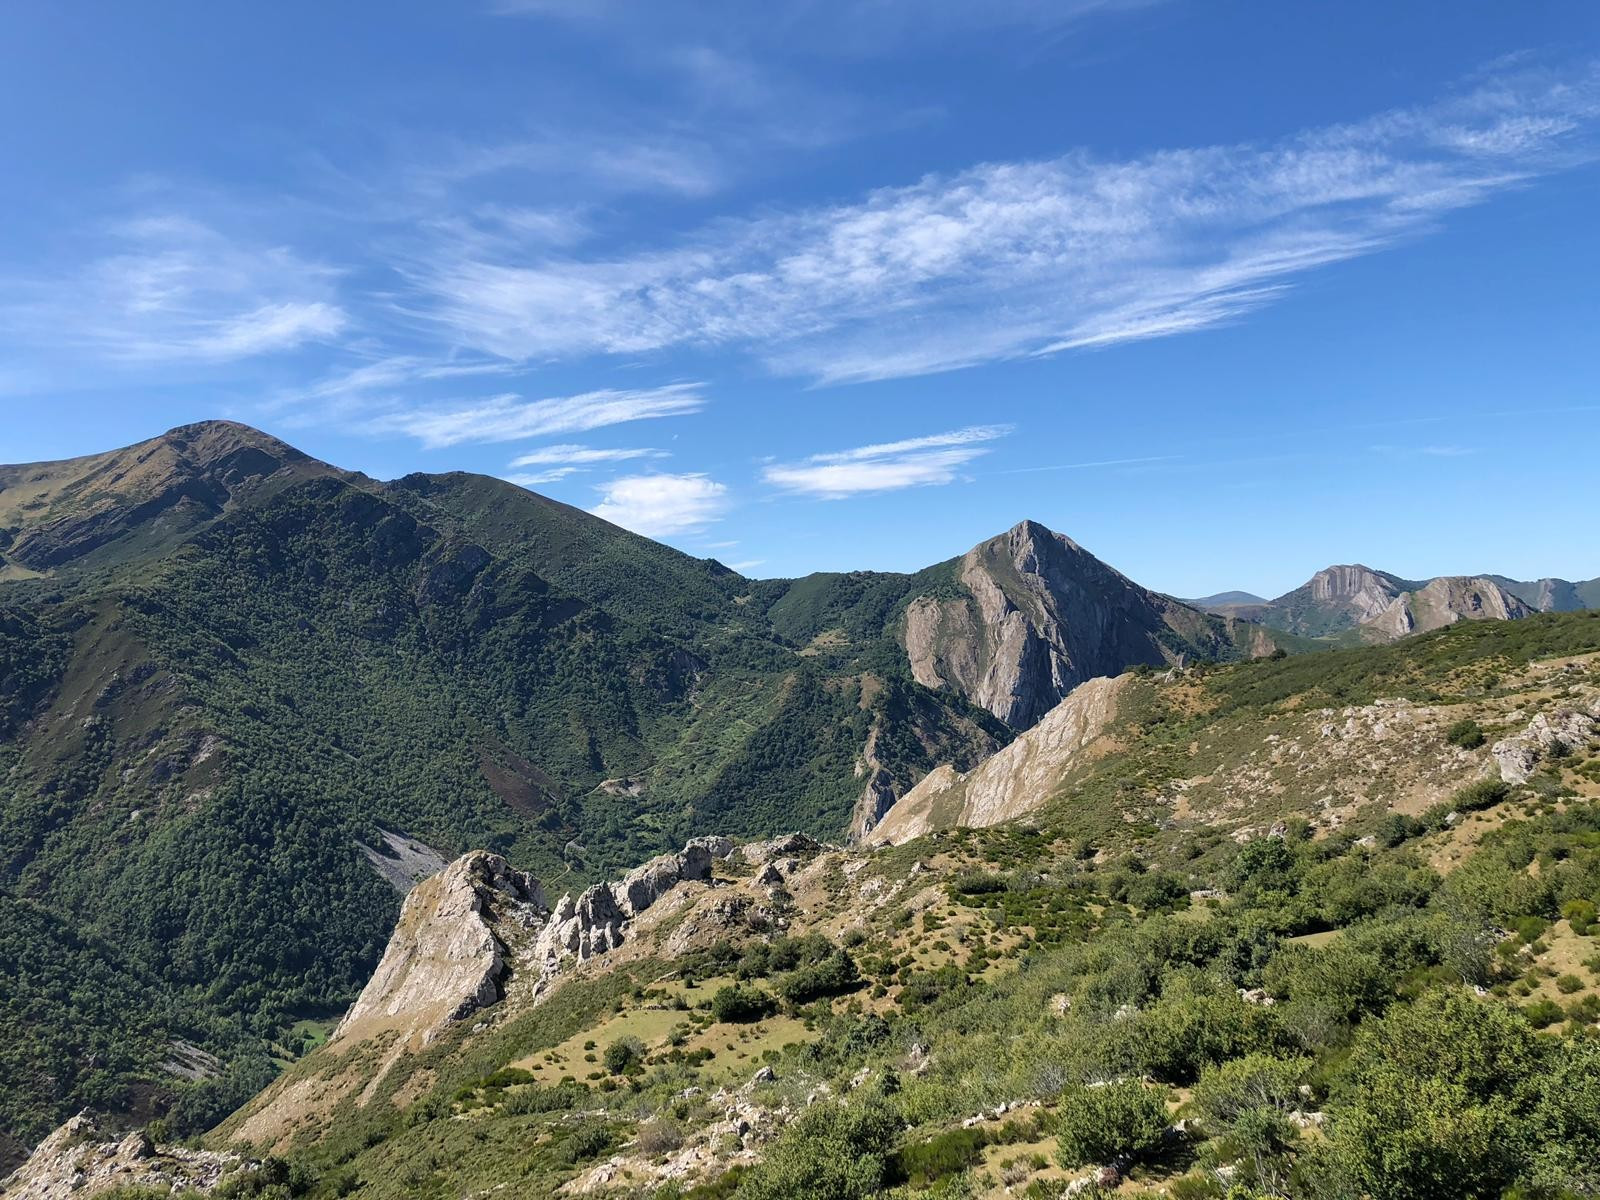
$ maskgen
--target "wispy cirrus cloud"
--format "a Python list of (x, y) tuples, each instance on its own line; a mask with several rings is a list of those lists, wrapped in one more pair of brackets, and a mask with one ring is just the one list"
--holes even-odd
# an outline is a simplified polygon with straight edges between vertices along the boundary
[(703, 474), (673, 474), (662, 473), (619, 477), (603, 485), (601, 502), (589, 511), (596, 516), (648, 537), (662, 537), (699, 530), (720, 519), (731, 502), (727, 487)]
[(798, 463), (774, 463), (763, 468), (763, 480), (786, 491), (826, 499), (842, 499), (859, 494), (949, 483), (958, 478), (962, 467), (989, 451), (986, 444), (1011, 432), (1010, 425), (971, 426), (959, 430), (811, 456)]
[(598, 465), (666, 456), (666, 451), (652, 448), (597, 448), (574, 444), (560, 444), (543, 447), (518, 457), (509, 465), (515, 473), (504, 476), (508, 481), (527, 488), (558, 481)]
[(8, 297), (0, 303), (0, 333), (27, 342), (31, 351), (52, 350), (89, 355), (127, 365), (179, 362), (225, 363), (298, 349), (306, 344), (331, 342), (344, 332), (351, 320), (336, 295), (337, 271), (284, 247), (240, 241), (187, 216), (167, 212), (115, 223), (100, 240), (104, 252), (78, 268), (8, 281)]
[(683, 383), (654, 388), (629, 390), (605, 389), (569, 396), (528, 400), (510, 393), (465, 403), (427, 403), (375, 414), (366, 423), (373, 432), (398, 432), (415, 438), (429, 449), (469, 443), (495, 443), (585, 431), (641, 420), (684, 415), (700, 411), (706, 403), (699, 384)]
[(1225, 323), (1283, 296), (1308, 271), (1378, 251), (1436, 227), (1442, 217), (1592, 155), (1590, 128), (1600, 112), (1600, 72), (1592, 65), (1571, 78), (1522, 75), (1433, 106), (1382, 114), (1361, 123), (1314, 130), (1278, 143), (1174, 149), (1120, 161), (1073, 153), (1047, 160), (993, 163), (872, 192), (855, 203), (726, 221), (678, 241), (619, 256), (534, 256), (532, 261), (480, 258), (438, 245), (414, 276), (420, 312), (462, 343), (508, 359), (645, 354), (686, 345), (741, 349), (778, 371), (833, 383), (918, 375), (999, 360), (1169, 336)]

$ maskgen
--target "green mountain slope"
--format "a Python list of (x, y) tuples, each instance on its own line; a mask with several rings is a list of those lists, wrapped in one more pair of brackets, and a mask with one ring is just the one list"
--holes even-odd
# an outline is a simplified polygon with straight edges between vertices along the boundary
[[(894, 725), (897, 736), (876, 739), (872, 770), (900, 790), (948, 755), (972, 762), (1008, 735), (958, 696), (923, 690), (889, 658), (867, 673), (846, 656), (819, 663), (771, 632), (740, 577), (499, 482), (457, 476), (377, 485), (265, 447), (262, 460), (242, 453), (248, 430), (182, 430), (122, 456), (163, 478), (220, 479), (243, 457), (261, 468), (245, 485), (200, 506), (187, 492), (164, 507), (132, 502), (132, 492), (79, 490), (40, 509), (21, 499), (7, 513), (17, 559), (50, 576), (10, 580), (0, 594), (0, 756), (11, 789), (0, 819), (0, 896), (120, 950), (114, 973), (137, 978), (156, 998), (95, 1007), (86, 1033), (130, 1031), (116, 1056), (67, 1055), (44, 1075), (18, 1060), (0, 1124), (26, 1142), (67, 1109), (85, 1104), (161, 1107), (198, 1089), (159, 1069), (170, 1042), (196, 1041), (259, 1084), (267, 1050), (300, 1019), (337, 1011), (375, 963), (399, 898), (361, 851), (400, 831), (448, 854), (488, 845), (548, 874), (592, 879), (639, 860), (711, 822), (750, 833), (793, 827), (838, 834), (863, 790), (857, 766), (875, 726)], [(22, 972), (0, 1041), (12, 1055), (85, 1018), (41, 973)], [(6, 478), (99, 479), (107, 470), (98, 460), (89, 468), (13, 471)]]
[[(707, 829), (750, 836), (795, 828), (837, 838), (864, 829), (935, 766), (974, 767), (1085, 677), (1182, 657), (1229, 658), (1270, 650), (1274, 636), (1146, 592), (1061, 536), (1028, 522), (925, 572), (752, 581), (501, 481), (466, 474), (416, 475), (386, 484), (334, 468), (244, 425), (210, 421), (102, 455), (0, 469), (0, 764), (8, 788), (0, 817), (0, 896), (77, 940), (39, 934), (39, 969), (21, 970), (0, 1031), (0, 1068), (19, 1083), (0, 1095), (0, 1132), (26, 1142), (78, 1105), (171, 1112), (189, 1130), (254, 1087), (351, 999), (378, 958), (409, 868), (384, 849), (414, 838), (422, 861), (487, 847), (544, 876), (580, 883), (605, 877)], [(106, 1001), (85, 1006), (53, 981), (97, 946), (116, 946)], [(185, 1073), (167, 1068), (182, 1045), (216, 1057)], [(73, 1044), (41, 1069), (25, 1047)]]
[[(1276, 1197), (1594, 1196), (1600, 1143), (1600, 613), (1463, 624), (1391, 645), (1124, 679), (1115, 743), (1019, 824), (939, 830), (897, 847), (749, 846), (669, 883), (604, 952), (550, 966), (530, 944), (545, 917), (504, 890), (484, 890), (484, 925), (512, 966), (496, 996), (460, 1020), (436, 1022), (449, 988), (392, 1005), (302, 1061), (208, 1136), (209, 1146), (280, 1158), (275, 1168), (311, 1196), (444, 1197), (498, 1192), (788, 1200), (816, 1197), (1097, 1194)], [(394, 939), (399, 958), (461, 919), (419, 891)], [(1561, 729), (1524, 782), (1502, 782), (1496, 740)], [(402, 994), (381, 977), (362, 999), (371, 1009)]]

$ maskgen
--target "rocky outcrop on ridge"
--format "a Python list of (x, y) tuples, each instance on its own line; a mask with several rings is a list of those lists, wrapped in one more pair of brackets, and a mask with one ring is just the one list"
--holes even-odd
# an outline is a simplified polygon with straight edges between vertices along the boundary
[(1538, 612), (1582, 609), (1600, 598), (1600, 590), (1593, 581), (1578, 584), (1554, 578), (1524, 583), (1501, 576), (1443, 576), (1413, 581), (1356, 564), (1327, 567), (1302, 585), (1270, 601), (1234, 601), (1228, 592), (1199, 603), (1206, 611), (1256, 622), (1300, 636), (1321, 637), (1355, 631), (1366, 641), (1385, 641), (1432, 630), (1463, 620), (1520, 619)]
[(1563, 757), (1587, 746), (1600, 732), (1600, 700), (1596, 700), (1588, 713), (1578, 709), (1563, 709), (1552, 714), (1537, 714), (1522, 733), (1495, 743), (1491, 748), (1491, 756), (1496, 764), (1503, 782), (1520, 785), (1528, 780), (1543, 760)]
[(1081, 682), (1097, 676), (1114, 675), (1137, 664), (1166, 665), (1185, 653), (1214, 659), (1271, 651), (1270, 637), (1258, 644), (1253, 626), (1240, 646), (1239, 631), (1224, 621), (1140, 587), (1066, 537), (1029, 520), (967, 552), (956, 569), (963, 596), (923, 596), (912, 601), (906, 610), (903, 640), (914, 677), (927, 688), (950, 687), (1015, 729), (1029, 728)]
[(682, 851), (656, 857), (613, 883), (598, 883), (548, 905), (541, 881), (511, 867), (503, 857), (484, 851), (470, 852), (410, 891), (378, 969), (335, 1031), (335, 1038), (367, 1037), (384, 1030), (399, 1029), (429, 1042), (448, 1025), (501, 1001), (512, 977), (527, 977), (537, 988), (568, 966), (616, 949), (624, 942), (628, 924), (681, 883), (708, 883), (714, 860), (733, 851), (726, 838), (696, 838)]
[(144, 1133), (136, 1131), (119, 1137), (102, 1128), (88, 1112), (75, 1115), (47, 1137), (15, 1172), (0, 1182), (0, 1193), (10, 1200), (80, 1200), (127, 1188), (140, 1187), (209, 1193), (228, 1175), (243, 1170), (254, 1170), (256, 1165), (232, 1153), (191, 1149), (174, 1145), (157, 1147)]
[(1413, 591), (1403, 591), (1393, 598), (1381, 613), (1362, 622), (1363, 629), (1388, 640), (1443, 627), (1461, 620), (1522, 619), (1534, 612), (1522, 601), (1487, 578), (1440, 577)]
[(582, 962), (622, 945), (626, 924), (658, 901), (681, 882), (708, 882), (714, 857), (724, 839), (702, 839), (691, 841), (682, 852), (657, 856), (614, 883), (592, 885), (574, 898), (570, 893), (561, 897), (535, 942), (531, 956), (545, 979), (556, 973), (568, 962)]
[(893, 806), (864, 840), (877, 844), (898, 844), (942, 827), (992, 825), (1021, 816), (1044, 803), (1069, 772), (1107, 731), (1116, 716), (1117, 702), (1131, 676), (1097, 678), (1080, 685), (1038, 723), (1006, 747), (964, 775), (947, 766), (938, 767)]
[(449, 1023), (499, 1000), (507, 968), (503, 931), (515, 927), (531, 929), (543, 924), (549, 913), (539, 880), (514, 869), (499, 855), (477, 850), (458, 859), (441, 873), (419, 883), (406, 897), (396, 928), (375, 973), (337, 1028), (334, 1037), (361, 1036), (396, 1025), (420, 1031), (426, 1041)]

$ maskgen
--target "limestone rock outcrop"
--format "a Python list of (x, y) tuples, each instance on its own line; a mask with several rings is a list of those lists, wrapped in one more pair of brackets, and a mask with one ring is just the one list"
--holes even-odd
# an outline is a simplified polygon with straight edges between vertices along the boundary
[(88, 1112), (73, 1117), (48, 1136), (15, 1172), (0, 1182), (0, 1194), (11, 1200), (81, 1200), (132, 1187), (210, 1193), (227, 1175), (255, 1169), (255, 1164), (233, 1153), (190, 1149), (179, 1146), (157, 1146), (139, 1130), (119, 1136), (103, 1128)]
[(461, 857), (440, 873), (419, 883), (406, 897), (396, 928), (377, 969), (333, 1036), (366, 1035), (382, 1028), (401, 1027), (420, 1032), (427, 1041), (449, 1023), (499, 1000), (507, 968), (502, 928), (530, 929), (542, 925), (549, 913), (539, 880), (514, 869), (499, 855), (479, 850)]
[(776, 859), (794, 859), (811, 858), (822, 852), (824, 848), (820, 842), (806, 834), (797, 832), (762, 841), (749, 843), (740, 848), (740, 853), (746, 863), (757, 866), (768, 863)]
[(1236, 645), (1233, 625), (1139, 586), (1067, 538), (1029, 520), (967, 552), (956, 569), (962, 596), (924, 596), (913, 600), (906, 610), (903, 640), (914, 677), (926, 687), (950, 687), (1017, 730), (1029, 728), (1081, 682), (1097, 676), (1114, 675), (1137, 664), (1166, 665), (1184, 653), (1216, 658), (1256, 652), (1254, 644)]
[(593, 884), (576, 894), (566, 893), (551, 908), (539, 879), (511, 867), (502, 856), (474, 850), (411, 889), (402, 907), (400, 918), (376, 972), (334, 1033), (335, 1038), (364, 1037), (393, 1028), (430, 1042), (444, 1027), (501, 1001), (512, 978), (525, 977), (537, 987), (573, 963), (579, 963), (622, 946), (629, 923), (681, 884), (704, 884), (711, 880), (713, 860), (733, 852), (727, 838), (711, 836), (692, 840), (683, 851), (658, 856), (614, 882)]
[(1440, 577), (1415, 590), (1399, 592), (1379, 614), (1362, 621), (1363, 629), (1388, 640), (1440, 628), (1461, 620), (1522, 619), (1534, 612), (1525, 603), (1487, 578)]
[(1118, 699), (1132, 678), (1126, 675), (1116, 678), (1097, 678), (1080, 685), (1038, 723), (1007, 746), (964, 775), (947, 766), (938, 767), (893, 806), (865, 839), (872, 844), (897, 844), (939, 828), (962, 825), (985, 826), (1016, 818), (1040, 806), (1108, 730), (1116, 715)]
[(1515, 784), (1525, 783), (1545, 759), (1564, 756), (1587, 746), (1591, 740), (1600, 735), (1600, 703), (1593, 713), (1572, 709), (1564, 709), (1552, 714), (1537, 714), (1522, 733), (1495, 743), (1490, 752), (1504, 783)]

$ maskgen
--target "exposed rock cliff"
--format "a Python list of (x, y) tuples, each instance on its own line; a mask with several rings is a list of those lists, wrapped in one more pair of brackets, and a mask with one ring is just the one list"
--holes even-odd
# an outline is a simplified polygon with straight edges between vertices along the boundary
[(428, 1042), (449, 1024), (499, 1002), (513, 977), (524, 977), (537, 986), (569, 966), (615, 949), (623, 943), (629, 923), (682, 883), (706, 883), (711, 877), (713, 860), (732, 852), (727, 838), (696, 838), (683, 851), (654, 858), (615, 882), (594, 884), (578, 894), (565, 894), (551, 908), (539, 880), (510, 867), (504, 858), (482, 850), (469, 853), (411, 889), (379, 967), (335, 1032), (334, 1039), (363, 1038), (392, 1029)]
[(479, 851), (466, 854), (439, 874), (420, 882), (406, 897), (398, 923), (377, 970), (335, 1032), (335, 1038), (370, 1035), (384, 1028), (401, 1028), (420, 1033), (427, 1041), (448, 1023), (499, 1000), (507, 970), (507, 937), (513, 928), (532, 929), (542, 926), (549, 915), (540, 883), (532, 877), (514, 869), (501, 856)]
[(9, 1200), (78, 1200), (136, 1187), (209, 1193), (228, 1175), (243, 1170), (254, 1170), (256, 1165), (232, 1153), (191, 1149), (174, 1145), (157, 1147), (142, 1131), (116, 1136), (100, 1126), (89, 1113), (81, 1113), (63, 1124), (39, 1145), (25, 1163), (0, 1183), (0, 1192)]
[(865, 840), (880, 844), (901, 843), (936, 829), (958, 825), (988, 826), (1019, 817), (1043, 803), (1105, 734), (1115, 717), (1118, 699), (1130, 677), (1097, 678), (1080, 685), (1038, 723), (1006, 747), (963, 776), (946, 765), (936, 769), (893, 806)]
[(1140, 587), (1066, 537), (1028, 520), (972, 549), (959, 562), (957, 577), (963, 594), (955, 597), (923, 596), (907, 607), (903, 637), (914, 678), (927, 687), (950, 687), (1017, 729), (1029, 728), (1084, 679), (1119, 673), (1134, 664), (1168, 664), (1183, 654), (1223, 658), (1253, 651), (1254, 645), (1238, 646), (1234, 628), (1182, 603)]
[(1519, 599), (1486, 578), (1438, 577), (1416, 590), (1402, 592), (1395, 596), (1380, 614), (1362, 622), (1363, 628), (1382, 638), (1391, 639), (1440, 628), (1460, 620), (1519, 619), (1531, 615), (1532, 610)]

